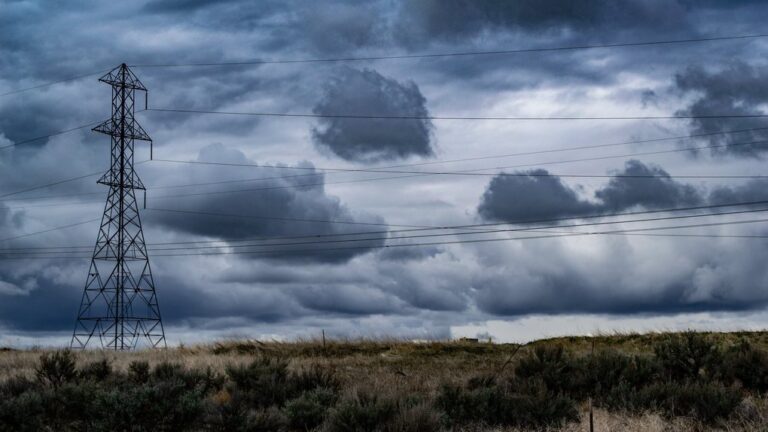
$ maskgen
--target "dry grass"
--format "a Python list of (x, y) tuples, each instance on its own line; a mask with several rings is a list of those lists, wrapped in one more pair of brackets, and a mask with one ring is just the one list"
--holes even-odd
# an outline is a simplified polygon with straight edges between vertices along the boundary
[[(336, 340), (323, 343), (318, 340), (302, 340), (291, 342), (228, 341), (205, 345), (121, 353), (93, 350), (76, 353), (78, 366), (106, 358), (116, 370), (126, 370), (131, 362), (138, 360), (146, 361), (153, 365), (163, 362), (179, 363), (190, 369), (210, 368), (222, 374), (227, 365), (250, 362), (255, 356), (266, 354), (288, 360), (291, 369), (296, 370), (316, 365), (332, 369), (341, 380), (345, 391), (370, 390), (387, 395), (421, 394), (433, 397), (443, 382), (465, 382), (469, 377), (482, 373), (499, 373), (507, 367), (513, 355), (520, 356), (540, 344), (562, 344), (572, 352), (586, 354), (594, 347), (607, 347), (633, 353), (648, 352), (663, 334), (615, 334), (592, 337), (567, 337), (538, 341), (527, 345), (478, 343), (454, 341), (416, 342), (397, 340)], [(768, 431), (768, 403), (766, 399), (750, 400), (739, 411), (741, 416), (727, 424), (705, 427), (690, 419), (665, 420), (657, 414), (631, 415), (595, 410), (595, 431), (651, 432), (658, 431)], [(46, 350), (14, 350), (0, 349), (0, 380), (17, 375), (33, 376), (40, 356)], [(711, 333), (722, 345), (730, 345), (741, 339), (745, 339), (762, 348), (768, 348), (768, 332)], [(582, 407), (582, 421), (554, 431), (572, 432), (589, 430), (586, 407)], [(486, 431), (512, 432), (517, 430), (478, 427), (463, 430), (467, 432)]]

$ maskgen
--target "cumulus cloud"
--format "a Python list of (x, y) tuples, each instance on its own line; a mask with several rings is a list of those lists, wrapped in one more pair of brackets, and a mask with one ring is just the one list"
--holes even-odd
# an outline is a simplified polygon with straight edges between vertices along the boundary
[[(735, 61), (725, 68), (718, 70), (706, 69), (700, 66), (691, 66), (676, 74), (674, 83), (676, 88), (685, 95), (692, 95), (693, 99), (687, 107), (676, 113), (681, 116), (708, 116), (725, 114), (740, 115), (765, 115), (765, 105), (768, 100), (768, 67), (752, 65), (741, 61)], [(767, 144), (743, 145), (747, 143), (768, 140), (768, 129), (725, 135), (713, 135), (707, 138), (711, 145), (719, 147), (711, 148), (711, 153), (716, 156), (731, 155), (746, 157), (754, 157), (765, 153), (768, 149)], [(693, 134), (710, 134), (733, 130), (760, 128), (764, 126), (761, 119), (749, 118), (699, 118), (690, 120), (690, 129)]]
[(650, 209), (667, 208), (678, 206), (691, 206), (703, 202), (699, 191), (692, 186), (677, 181), (671, 178), (667, 172), (659, 166), (647, 165), (637, 160), (628, 160), (623, 170), (617, 172), (617, 177), (611, 178), (608, 184), (595, 192), (595, 197), (602, 203), (601, 210), (621, 211), (635, 206), (639, 206)]
[(517, 172), (513, 175), (498, 175), (492, 178), (483, 195), (477, 211), (483, 218), (491, 220), (517, 220), (556, 217), (590, 213), (596, 208), (594, 204), (581, 199), (576, 191), (568, 186), (557, 176), (551, 176), (547, 170), (543, 169)]
[[(252, 170), (255, 178), (265, 180), (242, 183), (236, 193), (213, 191), (186, 198), (180, 207), (173, 198), (155, 200), (158, 210), (151, 211), (147, 221), (159, 223), (173, 230), (230, 241), (252, 238), (255, 246), (235, 249), (242, 252), (255, 251), (269, 252), (242, 255), (255, 258), (333, 262), (344, 262), (382, 244), (384, 236), (353, 236), (345, 239), (363, 238), (373, 240), (318, 244), (324, 237), (370, 230), (372, 225), (379, 231), (386, 231), (386, 224), (382, 218), (364, 213), (356, 215), (336, 197), (327, 194), (324, 189), (324, 175), (314, 169), (310, 163), (297, 164), (298, 170), (282, 169), (278, 166), (264, 166)], [(198, 160), (212, 162), (256, 164), (239, 151), (219, 144), (213, 144), (201, 150)], [(217, 173), (210, 172), (196, 176), (196, 181), (216, 178)], [(257, 238), (270, 238), (289, 237), (266, 242), (259, 242)], [(211, 213), (228, 214), (232, 217), (218, 216)], [(178, 209), (183, 213), (162, 210)], [(199, 212), (203, 214), (190, 214), (183, 211)]]
[[(325, 149), (346, 160), (368, 163), (418, 156), (426, 157), (434, 154), (432, 130), (432, 123), (426, 119), (395, 120), (375, 119), (322, 118), (312, 132), (314, 141), (320, 148)], [(356, 115), (406, 116), (424, 117), (429, 115), (426, 105), (426, 99), (414, 82), (401, 82), (384, 76), (373, 70), (344, 68), (327, 84), (323, 97), (314, 109), (314, 113), (321, 115), (351, 114)]]
[(621, 211), (637, 206), (649, 209), (668, 208), (678, 206), (699, 204), (704, 200), (700, 191), (692, 186), (676, 181), (661, 167), (645, 164), (637, 160), (629, 160), (604, 187), (597, 189), (592, 200), (582, 199), (579, 191), (565, 184), (561, 178), (543, 169), (516, 172), (512, 175), (497, 175), (488, 184), (478, 207), (478, 214), (486, 219), (508, 221), (532, 219), (553, 218)]

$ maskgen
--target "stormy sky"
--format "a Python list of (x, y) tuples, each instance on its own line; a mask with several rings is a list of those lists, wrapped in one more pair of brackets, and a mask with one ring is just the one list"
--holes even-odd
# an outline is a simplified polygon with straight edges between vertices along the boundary
[[(142, 217), (168, 341), (189, 343), (225, 337), (275, 338), (314, 337), (323, 329), (331, 336), (440, 338), (475, 336), (517, 341), (559, 334), (679, 328), (762, 328), (768, 315), (768, 248), (765, 212), (735, 213), (742, 208), (716, 207), (715, 216), (636, 222), (626, 220), (674, 215), (662, 210), (768, 200), (768, 180), (746, 176), (762, 176), (768, 145), (768, 122), (752, 115), (768, 114), (768, 37), (698, 43), (379, 60), (290, 62), (305, 59), (341, 59), (612, 44), (762, 34), (768, 6), (759, 1), (609, 0), (514, 1), (422, 0), (327, 1), (161, 0), (118, 2), (0, 1), (0, 345), (68, 344), (107, 192), (96, 180), (109, 166), (109, 139), (83, 126), (109, 118), (110, 88), (96, 79), (111, 68), (127, 62), (149, 90), (149, 107), (156, 109), (322, 115), (326, 117), (237, 116), (148, 110), (136, 112), (137, 119), (154, 140), (154, 161), (145, 142), (136, 142), (136, 168), (148, 190)], [(522, 121), (439, 119), (443, 117), (639, 117), (677, 116), (671, 119)], [(78, 253), (24, 255), (61, 246)], [(649, 212), (643, 216), (595, 217), (604, 214)], [(468, 225), (465, 229), (429, 231), (424, 228)], [(344, 118), (337, 114), (410, 118)], [(17, 90), (77, 77), (21, 93)], [(75, 130), (35, 141), (29, 139), (71, 129)], [(42, 188), (36, 187), (76, 177), (83, 178)]]

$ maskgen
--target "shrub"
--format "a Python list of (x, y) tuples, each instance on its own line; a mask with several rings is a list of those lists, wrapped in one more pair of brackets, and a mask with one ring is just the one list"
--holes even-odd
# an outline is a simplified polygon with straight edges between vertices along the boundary
[(77, 376), (75, 365), (74, 355), (69, 350), (57, 351), (49, 354), (47, 353), (41, 355), (39, 364), (36, 369), (36, 376), (41, 383), (56, 388), (67, 382), (74, 380)]
[(291, 390), (297, 394), (319, 388), (329, 389), (335, 392), (339, 390), (341, 384), (332, 370), (316, 366), (301, 370), (296, 373), (289, 376), (289, 380), (291, 385)]
[(286, 419), (275, 407), (264, 410), (254, 411), (249, 411), (245, 417), (244, 422), (238, 429), (233, 429), (236, 431), (249, 432), (280, 432), (286, 430)]
[(449, 423), (456, 424), (463, 424), (475, 422), (483, 422), (491, 425), (533, 427), (551, 426), (578, 419), (578, 412), (574, 401), (567, 397), (548, 391), (543, 380), (532, 379), (519, 379), (504, 383), (472, 388), (450, 385), (444, 385), (439, 392), (435, 402), (436, 406), (444, 412)]
[(385, 432), (436, 432), (441, 430), (441, 418), (439, 414), (432, 409), (429, 405), (423, 404), (419, 404), (414, 406), (401, 409), (392, 420), (392, 421), (384, 427)]
[(78, 375), (83, 379), (97, 381), (105, 381), (112, 373), (112, 369), (111, 365), (107, 359), (95, 361), (87, 364), (81, 368)]
[(288, 425), (293, 429), (303, 431), (314, 429), (323, 423), (330, 408), (335, 404), (337, 397), (333, 390), (325, 388), (319, 388), (304, 393), (297, 398), (287, 402), (284, 411), (288, 420)]
[(358, 392), (350, 398), (343, 400), (332, 410), (328, 418), (327, 427), (327, 432), (367, 432), (382, 431), (390, 420), (392, 420), (397, 412), (397, 407), (394, 401), (387, 399), (378, 397), (377, 395), (363, 392)]
[(717, 346), (704, 335), (690, 331), (680, 334), (672, 334), (654, 347), (655, 354), (664, 372), (669, 379), (680, 381), (694, 380), (704, 377), (713, 377), (722, 364), (722, 356)]
[(740, 382), (745, 388), (761, 392), (768, 391), (768, 353), (753, 346), (748, 341), (741, 341), (741, 342), (727, 350), (724, 356), (722, 374), (725, 381), (729, 383), (736, 381)]
[(158, 381), (166, 381), (171, 379), (182, 374), (183, 370), (182, 366), (179, 364), (167, 362), (161, 362), (155, 366), (152, 372), (151, 379)]
[(655, 382), (661, 374), (661, 368), (655, 358), (649, 356), (627, 355), (611, 350), (601, 350), (590, 356), (583, 358), (580, 366), (581, 384), (578, 392), (574, 392), (573, 396), (584, 398), (591, 396), (599, 403), (619, 387), (627, 391), (635, 390), (651, 382)]
[(128, 369), (128, 378), (135, 383), (145, 383), (149, 380), (150, 376), (150, 367), (147, 361), (134, 361), (129, 364)]
[(29, 390), (13, 396), (0, 398), (0, 431), (5, 432), (35, 432), (44, 430), (43, 418), (44, 408), (44, 401), (39, 391)]
[(613, 396), (610, 400), (617, 402), (608, 407), (638, 413), (650, 410), (660, 412), (668, 417), (681, 416), (689, 416), (705, 423), (711, 423), (718, 419), (727, 418), (741, 402), (742, 396), (738, 390), (715, 383), (692, 382), (685, 384), (679, 384), (668, 382), (651, 384), (638, 390), (628, 388), (616, 389)]
[(199, 388), (187, 386), (181, 378), (169, 378), (161, 381), (102, 391), (95, 400), (94, 412), (100, 413), (98, 430), (164, 431), (189, 430), (199, 426), (205, 411), (204, 394)]
[(525, 379), (537, 379), (542, 380), (548, 390), (558, 393), (571, 391), (578, 388), (580, 379), (579, 370), (575, 367), (575, 363), (566, 350), (560, 345), (553, 346), (543, 345), (535, 347), (532, 353), (522, 358), (515, 369), (515, 375), (520, 378)]
[(23, 376), (13, 376), (0, 383), (0, 400), (16, 397), (27, 391), (32, 391), (37, 389), (38, 383), (35, 382)]
[(255, 407), (265, 408), (274, 405), (282, 405), (290, 394), (287, 384), (288, 379), (287, 362), (280, 359), (273, 359), (266, 356), (255, 360), (246, 366), (239, 365), (227, 367), (226, 372), (238, 392), (243, 399)]

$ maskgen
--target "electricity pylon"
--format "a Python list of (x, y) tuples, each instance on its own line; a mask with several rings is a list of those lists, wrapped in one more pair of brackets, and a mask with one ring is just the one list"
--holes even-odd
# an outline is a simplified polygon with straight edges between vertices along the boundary
[(138, 346), (165, 347), (166, 341), (143, 233), (135, 191), (146, 189), (134, 170), (134, 140), (152, 141), (133, 116), (136, 90), (145, 92), (145, 105), (147, 89), (125, 64), (121, 64), (98, 80), (112, 86), (112, 117), (91, 130), (111, 136), (111, 164), (109, 169), (97, 182), (110, 188), (70, 346), (81, 350), (97, 340), (101, 348), (120, 350), (134, 349)]

